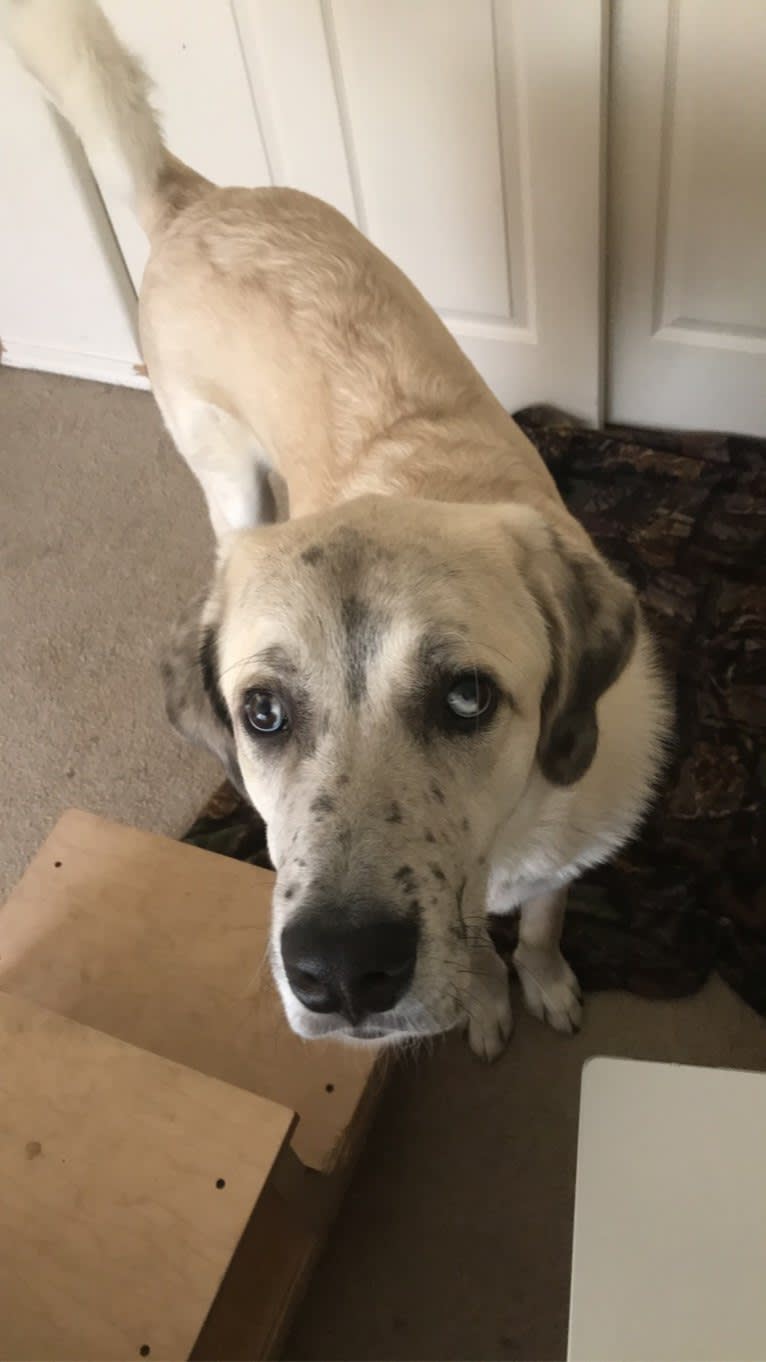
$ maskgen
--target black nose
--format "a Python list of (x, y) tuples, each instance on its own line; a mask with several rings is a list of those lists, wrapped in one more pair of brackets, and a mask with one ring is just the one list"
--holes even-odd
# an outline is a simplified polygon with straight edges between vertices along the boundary
[(368, 1013), (387, 1012), (403, 996), (413, 977), (416, 962), (418, 935), (417, 922), (378, 912), (373, 918), (369, 909), (355, 904), (352, 916), (335, 907), (305, 912), (282, 931), (281, 952), (288, 981), (295, 996), (310, 1010), (321, 1013), (339, 1012), (356, 1024)]

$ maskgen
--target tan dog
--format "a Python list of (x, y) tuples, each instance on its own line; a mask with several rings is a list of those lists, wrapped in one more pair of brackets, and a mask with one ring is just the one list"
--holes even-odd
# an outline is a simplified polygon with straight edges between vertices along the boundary
[[(490, 1058), (500, 1052), (512, 1028), (506, 971), (486, 936), (486, 912), (522, 911), (516, 965), (529, 1007), (564, 1032), (579, 1024), (578, 984), (558, 950), (567, 886), (582, 870), (606, 858), (635, 831), (658, 768), (668, 710), (632, 590), (609, 568), (565, 508), (544, 465), (412, 284), (339, 213), (309, 196), (284, 189), (217, 189), (167, 153), (146, 97), (146, 80), (91, 0), (6, 0), (13, 45), (78, 132), (98, 173), (129, 188), (152, 245), (140, 303), (142, 345), (157, 400), (174, 440), (202, 485), (219, 545), (217, 577), (207, 600), (180, 626), (166, 668), (169, 711), (184, 733), (212, 747), (264, 816), (278, 877), (274, 899), (273, 966), (290, 1022), (303, 1036), (337, 1033), (360, 1039), (431, 1033), (466, 1024), (474, 1051)], [(275, 501), (290, 511), (287, 523), (275, 523)]]

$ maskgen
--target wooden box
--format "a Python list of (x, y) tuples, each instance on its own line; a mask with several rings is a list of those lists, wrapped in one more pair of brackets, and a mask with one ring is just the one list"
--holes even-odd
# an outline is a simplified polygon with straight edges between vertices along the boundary
[(198, 849), (73, 811), (64, 815), (0, 914), (0, 1084), (0, 1173), (13, 1191), (0, 1208), (0, 1359), (181, 1358), (259, 1358), (274, 1356), (348, 1178), (381, 1085), (383, 1057), (374, 1049), (300, 1040), (287, 1027), (266, 961), (272, 874)]

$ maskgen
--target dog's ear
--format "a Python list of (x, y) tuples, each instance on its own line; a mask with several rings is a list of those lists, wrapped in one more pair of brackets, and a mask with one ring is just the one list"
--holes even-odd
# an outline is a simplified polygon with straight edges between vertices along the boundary
[(201, 595), (193, 600), (174, 626), (169, 643), (161, 660), (161, 672), (164, 688), (166, 713), (173, 727), (188, 740), (209, 750), (222, 762), (231, 783), (244, 795), (244, 789), (236, 753), (232, 721), (220, 687), (218, 672), (217, 628), (209, 610), (206, 595)]
[(566, 787), (581, 779), (595, 757), (598, 740), (597, 701), (618, 678), (632, 655), (638, 628), (638, 605), (632, 588), (616, 574), (585, 540), (570, 544), (556, 530), (548, 528), (549, 551), (535, 552), (527, 557), (528, 582), (545, 623), (551, 652), (550, 669), (541, 703), (541, 725), (537, 751), (538, 763), (547, 781)]

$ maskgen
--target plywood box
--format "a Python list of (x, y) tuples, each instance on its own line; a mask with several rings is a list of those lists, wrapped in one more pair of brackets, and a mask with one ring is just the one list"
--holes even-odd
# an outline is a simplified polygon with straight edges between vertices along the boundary
[(143, 1051), (9, 995), (0, 995), (0, 1178), (4, 1190), (0, 1201), (0, 1330), (3, 1358), (188, 1357), (252, 1212), (262, 1196), (293, 1123), (293, 1113), (269, 1101)]
[[(13, 1108), (13, 1121), (0, 1130), (1, 1156), (14, 1169), (23, 1149), (46, 1145), (39, 1134), (49, 1080), (55, 1087), (63, 1125), (47, 1142), (70, 1141), (66, 1162), (21, 1161), (27, 1191), (37, 1197), (35, 1226), (25, 1213), (24, 1183), (0, 1220), (0, 1289), (7, 1293), (0, 1320), (13, 1316), (13, 1332), (0, 1324), (0, 1358), (140, 1356), (142, 1346), (167, 1356), (252, 1357), (273, 1356), (349, 1175), (382, 1080), (381, 1058), (374, 1050), (300, 1041), (288, 1028), (266, 962), (272, 874), (189, 846), (72, 811), (64, 815), (0, 914), (0, 986), (6, 993), (0, 1012), (6, 1109)], [(120, 1166), (102, 1158), (98, 1221), (86, 1181), (97, 1130), (107, 1151), (118, 1111), (139, 1114), (144, 1143), (132, 1169), (154, 1187), (163, 1180), (184, 1203), (183, 1215), (144, 1190), (125, 1192), (132, 1211), (111, 1211), (108, 1188), (119, 1198), (131, 1142), (126, 1132)], [(77, 1224), (89, 1243), (109, 1244), (101, 1275), (113, 1261), (133, 1264), (105, 1290), (96, 1271), (78, 1275), (79, 1290), (56, 1298), (71, 1300), (59, 1351), (38, 1326), (50, 1315), (51, 1263), (80, 1259)], [(210, 1179), (217, 1127), (195, 1113), (220, 1109), (218, 1163), (234, 1170), (211, 1203), (189, 1170)], [(135, 1315), (144, 1275), (148, 1292), (161, 1285), (168, 1318)], [(15, 1243), (31, 1254), (24, 1277), (32, 1295), (19, 1294), (10, 1267)], [(159, 1232), (143, 1267), (127, 1249), (146, 1240), (145, 1215)], [(208, 1216), (220, 1217), (225, 1201), (233, 1218), (204, 1246), (194, 1245), (208, 1234)], [(202, 1261), (211, 1260), (194, 1293), (187, 1287), (184, 1263)], [(251, 1113), (253, 1149), (243, 1157), (242, 1111)], [(183, 1177), (177, 1163), (179, 1132), (190, 1142)], [(91, 1334), (108, 1299), (110, 1328)], [(131, 1352), (138, 1322), (146, 1335)], [(251, 1171), (256, 1165), (264, 1174), (257, 1186)], [(30, 1344), (23, 1346), (26, 1313)], [(39, 1257), (39, 1281), (30, 1271)], [(71, 1212), (84, 1207), (82, 1224)], [(162, 1259), (168, 1280), (155, 1267)]]

